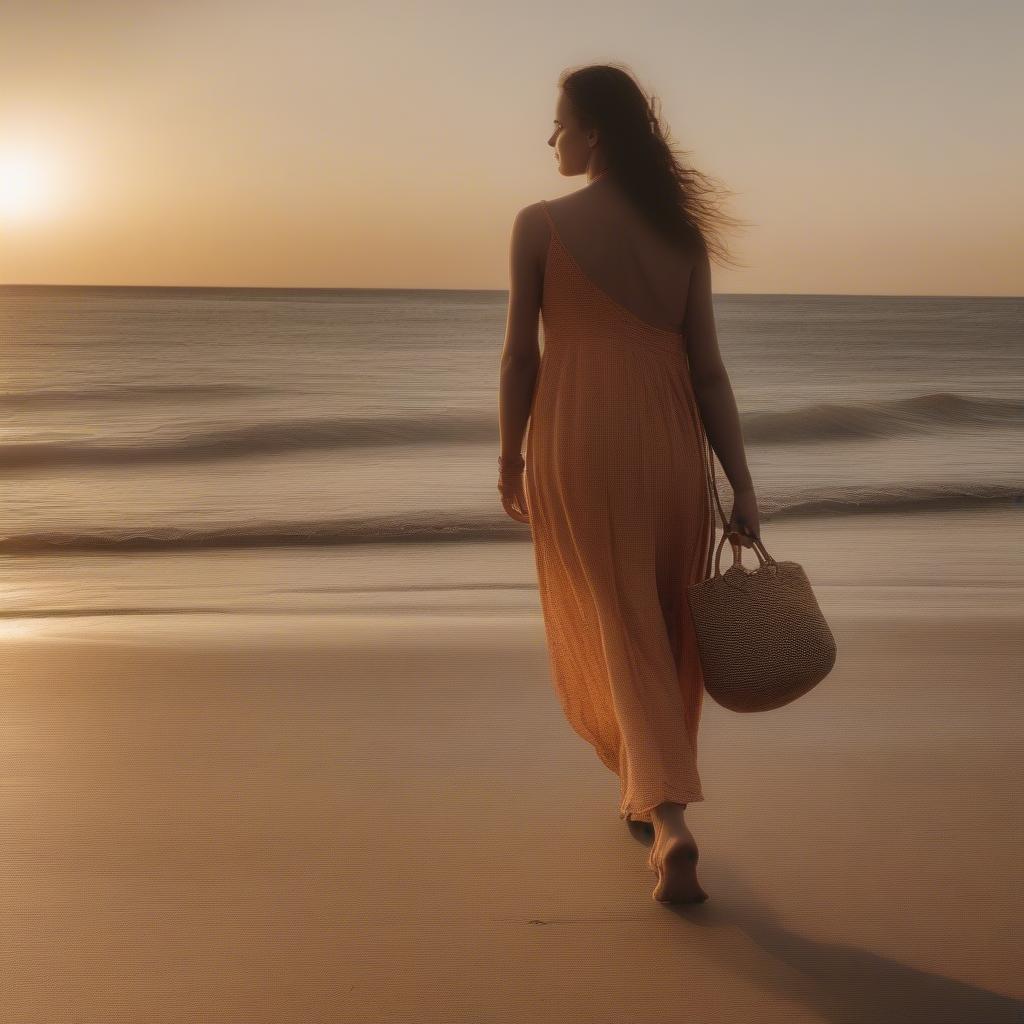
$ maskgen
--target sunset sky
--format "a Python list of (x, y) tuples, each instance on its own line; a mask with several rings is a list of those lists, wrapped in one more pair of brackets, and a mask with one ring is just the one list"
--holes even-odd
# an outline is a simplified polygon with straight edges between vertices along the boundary
[(548, 142), (560, 71), (590, 62), (624, 63), (659, 100), (674, 143), (735, 193), (730, 210), (754, 225), (730, 239), (745, 269), (714, 268), (716, 292), (1024, 295), (1024, 139), (1020, 130), (1022, 3), (804, 3), (541, 3), (200, 2), (7, 0), (0, 7), (0, 283), (230, 285), (338, 287), (506, 288), (510, 223), (519, 207), (573, 191), (586, 179), (559, 177)]

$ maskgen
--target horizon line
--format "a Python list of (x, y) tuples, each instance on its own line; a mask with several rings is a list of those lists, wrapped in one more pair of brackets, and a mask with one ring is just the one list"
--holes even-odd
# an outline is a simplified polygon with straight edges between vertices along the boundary
[[(377, 292), (451, 292), (508, 293), (508, 288), (405, 287), (399, 286), (388, 287), (264, 285), (140, 284), (110, 284), (29, 282), (25, 283), (0, 283), (0, 290), (23, 288), (58, 288), (179, 290), (242, 291)], [(877, 298), (952, 298), (1023, 299), (1024, 295), (1006, 294), (895, 293), (819, 292), (736, 292), (714, 291), (715, 296), (784, 297)]]

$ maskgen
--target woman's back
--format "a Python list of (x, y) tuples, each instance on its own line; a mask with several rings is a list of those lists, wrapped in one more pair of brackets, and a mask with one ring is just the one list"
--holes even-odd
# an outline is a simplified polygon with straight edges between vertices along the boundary
[(686, 261), (615, 197), (588, 190), (542, 205), (551, 231), (541, 294), (545, 344), (530, 411), (524, 481), (553, 677), (569, 722), (620, 780), (620, 815), (650, 823), (653, 809), (665, 801), (703, 801), (695, 749), (703, 691), (699, 655), (686, 601), (687, 587), (706, 578), (714, 535), (705, 464), (705, 437), (688, 370), (683, 326), (689, 271)]
[(561, 244), (591, 283), (640, 320), (662, 329), (682, 332), (694, 258), (679, 246), (674, 246), (656, 231), (611, 183), (601, 180), (571, 194), (545, 203)]

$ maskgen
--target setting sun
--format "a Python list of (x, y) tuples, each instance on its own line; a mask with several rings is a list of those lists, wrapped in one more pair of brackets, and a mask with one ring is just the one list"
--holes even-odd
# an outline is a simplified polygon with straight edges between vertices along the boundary
[(56, 197), (54, 161), (40, 152), (24, 148), (0, 147), (0, 218), (6, 222), (35, 219), (52, 213)]

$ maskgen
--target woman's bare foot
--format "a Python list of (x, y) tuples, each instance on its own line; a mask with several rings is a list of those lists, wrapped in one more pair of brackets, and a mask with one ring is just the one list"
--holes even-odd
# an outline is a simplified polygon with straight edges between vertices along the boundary
[(651, 897), (660, 903), (697, 903), (706, 901), (708, 896), (697, 881), (696, 870), (699, 853), (696, 842), (684, 819), (683, 814), (686, 804), (666, 802), (653, 809), (652, 815), (655, 831), (655, 838), (648, 861), (649, 867), (658, 873), (658, 882)]

